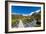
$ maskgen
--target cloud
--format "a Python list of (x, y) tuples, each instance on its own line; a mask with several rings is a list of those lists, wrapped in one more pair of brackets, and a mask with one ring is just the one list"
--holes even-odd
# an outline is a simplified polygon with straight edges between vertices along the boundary
[(11, 13), (14, 15), (21, 15), (18, 13)]
[(41, 11), (39, 10), (38, 10), (34, 12), (36, 12), (37, 13)]

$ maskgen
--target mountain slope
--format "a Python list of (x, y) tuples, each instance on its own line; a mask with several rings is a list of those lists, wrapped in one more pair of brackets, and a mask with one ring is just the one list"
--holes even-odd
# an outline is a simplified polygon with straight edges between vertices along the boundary
[(40, 10), (38, 10), (33, 12), (32, 12), (28, 14), (23, 14), (23, 16), (30, 16), (34, 13), (39, 13)]

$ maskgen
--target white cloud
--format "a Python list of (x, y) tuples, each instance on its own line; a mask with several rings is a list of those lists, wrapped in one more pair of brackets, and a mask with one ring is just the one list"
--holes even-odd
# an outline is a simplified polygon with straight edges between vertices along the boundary
[(21, 15), (18, 13), (11, 13), (14, 15)]
[(41, 11), (39, 10), (38, 10), (34, 12), (36, 12), (37, 13)]
[(24, 16), (28, 16), (28, 14), (21, 14)]
[(35, 12), (31, 12), (31, 13), (28, 14), (31, 15)]

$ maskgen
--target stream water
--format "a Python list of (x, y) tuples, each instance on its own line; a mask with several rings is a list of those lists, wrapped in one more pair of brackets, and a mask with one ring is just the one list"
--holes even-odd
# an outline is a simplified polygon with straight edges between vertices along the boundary
[(23, 28), (24, 26), (22, 20), (19, 20), (18, 28)]

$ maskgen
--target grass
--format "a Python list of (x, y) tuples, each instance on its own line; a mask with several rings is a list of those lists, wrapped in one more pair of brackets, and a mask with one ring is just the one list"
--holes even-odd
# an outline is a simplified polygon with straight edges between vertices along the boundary
[(16, 24), (16, 19), (12, 19), (12, 23), (13, 25)]

